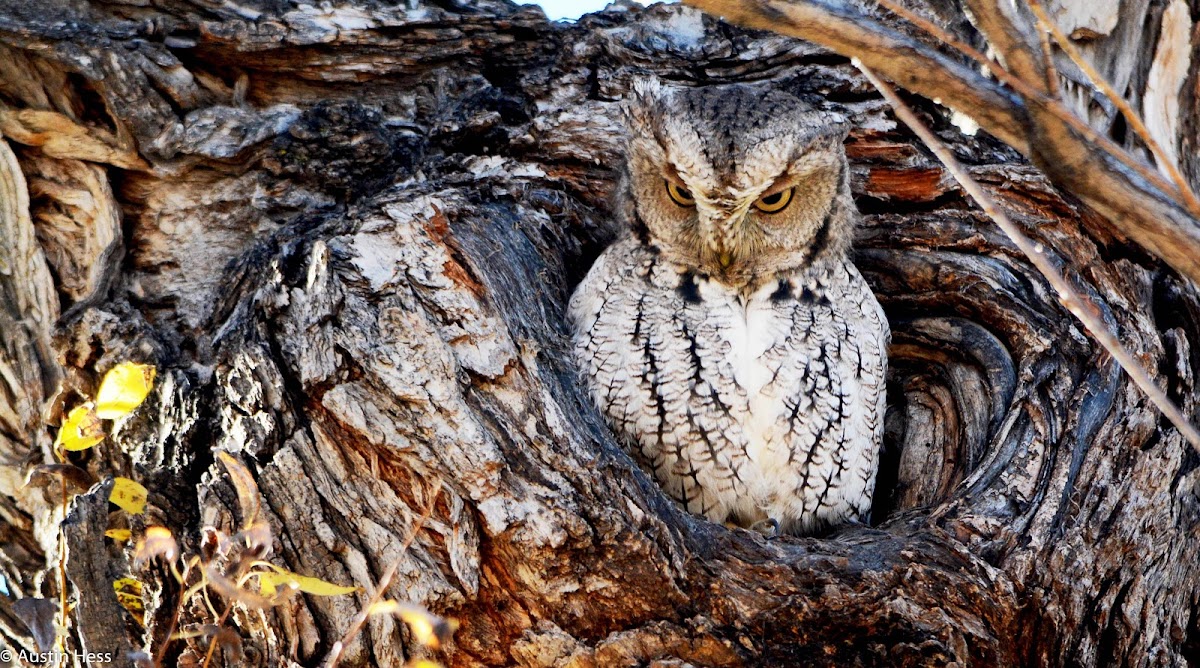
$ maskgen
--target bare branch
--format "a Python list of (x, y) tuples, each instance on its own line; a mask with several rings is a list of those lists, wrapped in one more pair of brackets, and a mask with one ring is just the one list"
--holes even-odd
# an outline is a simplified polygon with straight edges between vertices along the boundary
[[(1036, 115), (1050, 114), (1054, 119), (1044, 119), (1043, 128), (1055, 127), (1058, 122), (1064, 122), (1106, 154), (1133, 168), (1152, 185), (1179, 198), (1194, 216), (1200, 216), (1200, 205), (1177, 169), (1166, 168), (1174, 182), (1170, 186), (1162, 182), (1157, 175), (1143, 168), (1143, 163), (1106, 137), (1100, 135), (1061, 103), (1056, 95), (1047, 95), (1054, 74), (1048, 62), (1042, 69), (1030, 66), (1028, 54), (1044, 47), (1044, 31), (1053, 31), (1056, 40), (1096, 86), (1112, 100), (1131, 124), (1141, 124), (1128, 105), (1081, 56), (1048, 18), (1037, 0), (1030, 0), (1028, 4), (1033, 14), (1033, 20), (1040, 24), (1037, 37), (1031, 33), (1030, 22), (1020, 12), (1020, 6), (995, 0), (967, 0), (972, 12), (990, 43), (1006, 61), (1012, 61), (1027, 69), (1024, 74), (1019, 70), (1014, 73), (1022, 85), (1015, 85), (1011, 80), (1004, 80), (1024, 97)], [(1159, 164), (1171, 163), (1156, 151), (1155, 156)], [(1041, 148), (1042, 144), (1030, 143), (1036, 153)], [(1026, 34), (1025, 43), (1016, 38), (1018, 34)], [(1063, 142), (1047, 145), (1052, 150)], [(1143, 137), (1150, 137), (1147, 130)], [(1052, 134), (1047, 139), (1056, 139)]]
[(998, 54), (1006, 69), (1024, 81), (1035, 87), (1040, 94), (1049, 92), (1047, 71), (1040, 53), (1035, 48), (1038, 42), (1032, 21), (1020, 13), (1020, 7), (1014, 3), (1000, 3), (995, 0), (965, 0), (973, 23), (986, 37), (990, 45)]
[(1069, 283), (1047, 258), (1041, 248), (1021, 231), (987, 193), (978, 182), (973, 179), (953, 155), (916, 116), (888, 84), (882, 81), (866, 66), (856, 62), (859, 68), (895, 110), (896, 116), (910, 128), (934, 153), (963, 188), (1030, 260), (1058, 294), (1061, 302), (1085, 327), (1088, 331), (1121, 366), (1135, 383), (1200, 454), (1200, 434), (1149, 375), (1147, 371), (1107, 327), (1095, 306)]
[(1131, 128), (1146, 145), (1154, 156), (1156, 162), (1170, 177), (1192, 211), (1200, 213), (1200, 203), (1175, 163), (1152, 137), (1148, 129), (1139, 116), (1128, 103), (1083, 56), (1074, 45), (1049, 18), (1039, 0), (1026, 0), (1038, 19), (1042, 35), (1050, 34), (1059, 46), (1084, 73), (1095, 86), (1116, 106)]
[[(1046, 77), (1048, 91), (1044, 93), (1009, 72), (994, 61), (933, 23), (892, 0), (877, 0), (878, 4), (917, 27), (934, 38), (969, 57), (984, 67), (999, 80), (1029, 100), (1036, 100), (1052, 109), (1055, 115), (1077, 132), (1147, 180), (1161, 188), (1169, 190), (1170, 186), (1145, 162), (1123, 150), (1075, 115), (1058, 99), (1057, 75), (1053, 70), (1052, 65), (1047, 62)], [(1195, 208), (1192, 212), (1200, 216), (1200, 208)], [(1048, 50), (1048, 43), (1041, 47)]]

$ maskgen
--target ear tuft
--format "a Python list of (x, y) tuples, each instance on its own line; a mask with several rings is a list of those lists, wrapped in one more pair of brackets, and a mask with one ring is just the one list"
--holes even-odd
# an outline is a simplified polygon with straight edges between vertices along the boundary
[(835, 139), (839, 142), (844, 142), (848, 136), (852, 126), (851, 122), (844, 114), (836, 112), (828, 112), (825, 120), (826, 128), (821, 134)]
[(652, 75), (636, 75), (631, 79), (630, 94), (643, 100), (651, 100), (660, 98), (664, 95), (666, 88), (658, 78)]
[(656, 117), (661, 115), (661, 111), (664, 101), (670, 97), (670, 91), (656, 77), (645, 75), (633, 78), (627, 95), (622, 106), (623, 115), (627, 128), (632, 131), (642, 128), (653, 127)]

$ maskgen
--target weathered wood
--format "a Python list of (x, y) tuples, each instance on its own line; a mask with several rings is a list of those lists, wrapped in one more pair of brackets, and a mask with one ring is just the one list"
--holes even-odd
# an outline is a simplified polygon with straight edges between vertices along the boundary
[[(0, 548), (5, 581), (24, 595), (55, 598), (56, 521), (44, 518), (58, 494), (20, 486), (29, 465), (51, 460), (49, 419), (93, 390), (100, 373), (125, 358), (158, 364), (157, 390), (109, 441), (72, 459), (99, 477), (132, 476), (150, 488), (150, 523), (170, 526), (189, 555), (211, 549), (205, 526), (234, 535), (248, 521), (215, 449), (234, 453), (254, 474), (272, 537), (272, 562), (332, 582), (370, 587), (392, 563), (400, 563), (390, 597), (419, 602), (462, 623), (444, 651), (421, 649), (396, 619), (376, 615), (344, 653), (342, 665), (394, 665), (426, 653), (452, 666), (769, 665), (1184, 665), (1200, 651), (1198, 458), (1056, 302), (1040, 276), (905, 131), (847, 60), (811, 44), (727, 26), (690, 8), (613, 9), (571, 25), (546, 23), (537, 10), (485, 2), (398, 7), (367, 2), (317, 7), (260, 2), (219, 5), (176, 0), (154, 4), (62, 5), (70, 23), (11, 4), (0, 11), (0, 128), (12, 149), (0, 224), (19, 233), (22, 274), (0, 271), (4, 326), (0, 505), (15, 541)], [(772, 540), (694, 519), (668, 500), (620, 449), (588, 400), (570, 359), (563, 310), (571, 289), (615, 230), (606, 205), (622, 141), (616, 108), (632, 76), (648, 72), (684, 84), (768, 80), (852, 121), (853, 189), (864, 216), (857, 261), (883, 302), (895, 333), (889, 386), (888, 449), (872, 523), (816, 538)], [(1195, 414), (1200, 301), (1196, 288), (1052, 185), (1016, 152), (987, 135), (962, 136), (936, 104), (917, 106), (1021, 225), (1089, 296), (1190, 416)], [(296, 597), (264, 612), (236, 607), (224, 624), (242, 637), (216, 654), (225, 665), (317, 665), (370, 594)], [(70, 570), (74, 590), (86, 593), (69, 645), (110, 646), (115, 620), (92, 612), (113, 587), (95, 558)], [(162, 647), (180, 590), (162, 568), (146, 568), (148, 632), (125, 641), (154, 655)], [(207, 636), (172, 643), (164, 664), (199, 665), (208, 649)], [(51, 119), (71, 141), (6, 128), (2, 119)], [(218, 623), (199, 594), (182, 607), (185, 630)], [(0, 600), (2, 642), (27, 644), (7, 602)], [(432, 516), (407, 551), (400, 547), (440, 483)], [(68, 542), (92, 541), (96, 527), (68, 523)], [(92, 526), (99, 488), (76, 503)], [(1195, 110), (1184, 103), (1181, 127), (1194, 127)]]
[(105, 582), (112, 583), (125, 575), (129, 568), (120, 547), (104, 539), (104, 534), (109, 525), (108, 498), (113, 482), (109, 480), (95, 488), (91, 493), (78, 496), (70, 514), (64, 519), (64, 530), (68, 536), (66, 561), (68, 574), (77, 597), (73, 607), (79, 621), (96, 620), (78, 634), (80, 644), (77, 649), (84, 657), (93, 656), (79, 663), (108, 663), (128, 660), (132, 656), (135, 625), (116, 600), (111, 588), (98, 588), (96, 584)]
[(1193, 23), (1186, 3), (1176, 0), (1168, 5), (1163, 14), (1160, 32), (1154, 52), (1154, 59), (1148, 73), (1142, 105), (1147, 119), (1147, 125), (1153, 139), (1166, 150), (1170, 159), (1177, 163), (1181, 115), (1180, 91), (1188, 77), (1192, 62), (1191, 36)]

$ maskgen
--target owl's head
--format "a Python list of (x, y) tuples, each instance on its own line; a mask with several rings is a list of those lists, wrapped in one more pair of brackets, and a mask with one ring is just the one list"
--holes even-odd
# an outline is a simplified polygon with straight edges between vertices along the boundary
[(667, 87), (653, 80), (636, 81), (624, 109), (630, 134), (621, 205), (635, 232), (674, 261), (729, 284), (744, 284), (847, 253), (857, 213), (849, 192), (847, 162), (842, 144), (847, 127), (826, 112), (819, 112), (784, 92), (741, 85), (685, 89)]

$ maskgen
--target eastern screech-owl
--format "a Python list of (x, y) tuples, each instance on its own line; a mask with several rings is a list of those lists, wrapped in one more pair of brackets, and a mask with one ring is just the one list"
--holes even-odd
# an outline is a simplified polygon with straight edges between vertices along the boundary
[(716, 521), (802, 534), (863, 517), (870, 509), (884, 424), (886, 359), (890, 330), (882, 309), (848, 255), (858, 213), (851, 196), (843, 125), (784, 92), (743, 86), (673, 89), (652, 81), (636, 82), (624, 108), (630, 139), (616, 210), (629, 232), (601, 255), (571, 299), (569, 310), (576, 354), (597, 404), (638, 461), (685, 507)]

